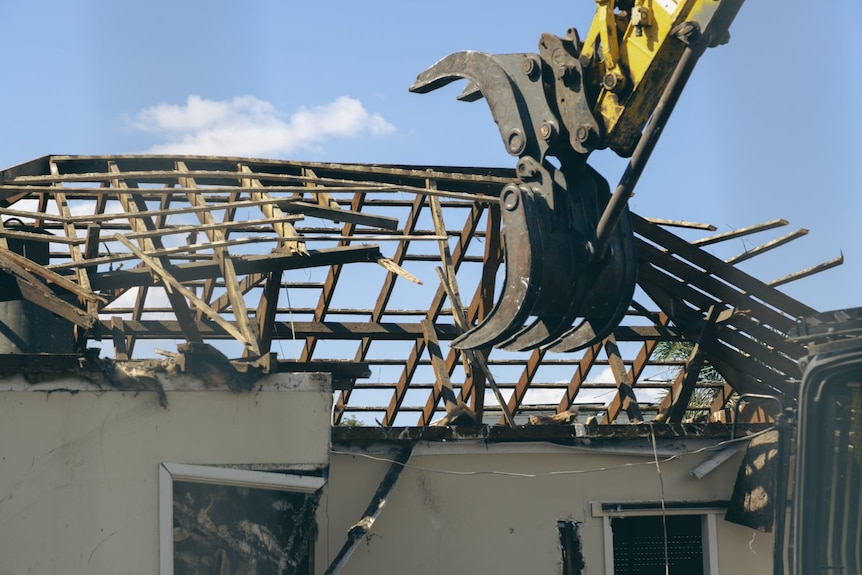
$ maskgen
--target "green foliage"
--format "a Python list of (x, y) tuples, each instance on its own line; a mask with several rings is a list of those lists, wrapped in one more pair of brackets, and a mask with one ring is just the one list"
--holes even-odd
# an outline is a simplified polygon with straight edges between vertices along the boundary
[(340, 427), (361, 427), (365, 424), (360, 420), (353, 414), (348, 415), (343, 417), (342, 418), (339, 424)]
[[(652, 354), (655, 359), (664, 361), (671, 360), (685, 361), (690, 357), (694, 347), (694, 342), (686, 341), (660, 341)], [(688, 407), (695, 408), (707, 408), (711, 406), (719, 391), (716, 387), (699, 387), (693, 391)], [(704, 362), (697, 380), (699, 384), (712, 383), (725, 383), (724, 379), (716, 369), (709, 362)], [(704, 413), (695, 409), (686, 412), (685, 419), (692, 419)], [(683, 368), (679, 367), (674, 370), (673, 378), (678, 377)]]

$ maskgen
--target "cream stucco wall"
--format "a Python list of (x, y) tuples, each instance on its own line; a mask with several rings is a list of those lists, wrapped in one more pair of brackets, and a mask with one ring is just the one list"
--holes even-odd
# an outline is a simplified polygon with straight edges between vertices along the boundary
[[(191, 464), (266, 464), (330, 468), (317, 516), (319, 532), (315, 547), (315, 573), (322, 573), (344, 544), (348, 530), (361, 516), (389, 466), (385, 447), (330, 449), (329, 418), (332, 398), (327, 377), (316, 374), (271, 376), (250, 393), (203, 388), (180, 378), (166, 383), (168, 406), (162, 409), (154, 392), (100, 391), (78, 381), (36, 387), (21, 381), (0, 381), (0, 574), (124, 574), (159, 573), (159, 464), (165, 462)], [(649, 441), (640, 440), (605, 441), (602, 448), (569, 449), (545, 443), (489, 444), (464, 441), (419, 444), (370, 533), (347, 562), (344, 575), (531, 573), (561, 573), (557, 519), (578, 521), (589, 575), (605, 574), (605, 520), (594, 513), (592, 502), (660, 501), (662, 494)], [(700, 480), (689, 473), (713, 454), (704, 451), (660, 464), (667, 501), (727, 501), (741, 457), (736, 455)], [(715, 516), (719, 573), (771, 573), (771, 536), (728, 523)], [(659, 442), (660, 457), (701, 448), (709, 442), (690, 438)]]
[[(648, 441), (626, 441), (619, 448), (631, 447), (637, 455), (584, 450), (570, 450), (546, 444), (452, 446), (445, 443), (423, 447), (409, 462), (366, 540), (360, 544), (342, 572), (346, 575), (380, 574), (409, 574), (561, 573), (561, 557), (556, 521), (569, 518), (582, 523), (580, 528), (588, 575), (605, 575), (605, 539), (602, 517), (594, 517), (590, 502), (660, 501), (662, 492)], [(330, 478), (318, 511), (317, 572), (322, 573), (345, 541), (347, 529), (360, 518), (389, 464), (357, 454), (335, 454), (331, 461)], [(694, 479), (689, 472), (712, 454), (704, 453), (682, 457), (660, 465), (667, 501), (728, 501), (741, 456), (735, 456), (702, 479)], [(771, 573), (772, 536), (723, 521), (723, 514), (715, 516), (719, 573)], [(682, 449), (695, 449), (705, 444), (683, 440)], [(535, 477), (487, 474), (498, 471), (539, 476)]]
[[(235, 393), (227, 390), (170, 391), (184, 386), (182, 381), (166, 382), (168, 406), (162, 409), (154, 392), (95, 391), (76, 381), (54, 383), (49, 388), (79, 390), (43, 392), (22, 382), (6, 381), (0, 395), (0, 574), (158, 574), (159, 463), (164, 462), (195, 464), (303, 464), (324, 468), (329, 459), (329, 423), (332, 397), (328, 374), (278, 374), (262, 380), (252, 392)], [(185, 387), (201, 389), (192, 382)]]

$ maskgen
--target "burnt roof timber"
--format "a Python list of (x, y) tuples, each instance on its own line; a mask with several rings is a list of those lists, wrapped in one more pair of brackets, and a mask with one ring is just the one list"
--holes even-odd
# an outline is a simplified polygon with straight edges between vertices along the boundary
[[(375, 245), (367, 246), (349, 246), (338, 248), (326, 248), (318, 250), (309, 250), (308, 255), (286, 254), (266, 254), (243, 256), (234, 256), (234, 263), (237, 273), (241, 275), (332, 265), (334, 263), (357, 262), (375, 262), (380, 256), (379, 248)], [(93, 274), (91, 281), (94, 290), (107, 290), (157, 284), (147, 268), (138, 268)], [(178, 280), (183, 282), (204, 279), (218, 275), (220, 271), (217, 263), (210, 261), (174, 265), (173, 274)]]
[[(395, 273), (388, 273), (375, 302), (374, 310), (370, 319), (374, 321), (378, 321), (387, 305), (398, 277)], [(404, 230), (405, 235), (411, 235), (417, 225), (421, 211), (426, 202), (424, 197), (417, 195), (414, 199)], [(340, 393), (333, 411), (333, 423), (339, 423), (343, 414), (343, 409), (350, 396), (350, 390)], [(372, 343), (372, 339), (363, 339), (355, 355), (355, 359), (360, 361), (365, 358)], [(401, 265), (409, 245), (406, 241), (398, 244), (393, 260), (397, 265)], [(421, 342), (417, 342), (414, 347), (422, 345)], [(406, 382), (411, 378), (407, 377)]]
[[(800, 371), (795, 358), (794, 352), (798, 347), (786, 341), (779, 341), (774, 332), (763, 326), (756, 323), (740, 319), (735, 326), (743, 328), (738, 331), (724, 326), (720, 327), (716, 332), (719, 339), (727, 341), (731, 345), (767, 364), (776, 367), (789, 376), (800, 377)], [(669, 292), (677, 291), (675, 295), (684, 294), (682, 298), (690, 301), (696, 298), (698, 307), (702, 310), (720, 305), (722, 300), (707, 297), (696, 297), (697, 293), (687, 285), (670, 279), (661, 272), (649, 266), (641, 266), (641, 286), (654, 283)], [(677, 316), (676, 321), (686, 328), (690, 320), (682, 320)], [(758, 312), (747, 309), (737, 315), (745, 315)], [(770, 315), (770, 310), (759, 310), (765, 315)], [(749, 335), (741, 336), (740, 331), (746, 331)], [(702, 320), (702, 316), (697, 316), (696, 324)], [(790, 329), (790, 324), (785, 324), (785, 329)], [(774, 346), (766, 346), (769, 341)]]
[(603, 347), (604, 342), (599, 342), (585, 349), (583, 355), (574, 372), (563, 396), (557, 408), (557, 413), (562, 413), (569, 410), (574, 403), (587, 375), (592, 367), (597, 358), (599, 353)]
[[(117, 232), (135, 238), (127, 213), (112, 213), (121, 195), (135, 193), (134, 208), (148, 216), (155, 239), (175, 232), (167, 217), (207, 212), (222, 221), (214, 228), (226, 236), (251, 229), (243, 222), (235, 222), (240, 209), (255, 211), (250, 193), (273, 193), (272, 200), (255, 202), (292, 209), (292, 192), (306, 192), (316, 199), (299, 205), (301, 215), (312, 215), (319, 204), (332, 211), (323, 215), (335, 219), (342, 211), (353, 213), (364, 225), (399, 222), (399, 237), (425, 226), (423, 208), (404, 218), (410, 206), (426, 204), (426, 195), (450, 196), (441, 203), (461, 251), (456, 263), (483, 261), (482, 273), (469, 307), (472, 322), (485, 316), (493, 303), (495, 281), (500, 262), (499, 235), (491, 218), (499, 212), (495, 200), (503, 186), (514, 179), (514, 170), (502, 169), (316, 163), (227, 157), (155, 156), (47, 156), (0, 172), (0, 208), (29, 193), (39, 207), (31, 221), (57, 234), (51, 245), (87, 243), (79, 231), (100, 224), (100, 240), (108, 251), (105, 238)], [(267, 244), (228, 245), (211, 244), (209, 254), (171, 245), (162, 256), (183, 273), (191, 274), (182, 284), (196, 291), (212, 309), (231, 318), (239, 295), (249, 302), (250, 325), (269, 324), (273, 338), (307, 337), (301, 359), (312, 363), (332, 352), (341, 359), (343, 349), (359, 343), (356, 357), (368, 358), (370, 350), (398, 349), (379, 366), (390, 372), (377, 383), (393, 392), (388, 407), (364, 405), (369, 396), (350, 396), (356, 377), (339, 378), (339, 386), (349, 390), (339, 395), (336, 414), (374, 408), (391, 425), (402, 412), (419, 413), (419, 422), (431, 422), (441, 408), (425, 383), (428, 368), (417, 374), (419, 365), (429, 365), (419, 322), (382, 322), (387, 317), (422, 315), (434, 322), (434, 333), (443, 343), (456, 334), (443, 294), (432, 286), (421, 299), (404, 299), (402, 284), (390, 274), (376, 274), (377, 303), (373, 307), (352, 305), (356, 298), (342, 301), (357, 276), (341, 273), (349, 259), (325, 262), (327, 281), (311, 281), (318, 271), (308, 270), (306, 282), (270, 281), (268, 291), (262, 285), (271, 269), (249, 252)], [(810, 308), (702, 250), (700, 246), (730, 238), (727, 234), (687, 241), (666, 230), (665, 226), (688, 226), (687, 235), (710, 226), (634, 217), (642, 261), (641, 287), (666, 316), (635, 303), (616, 333), (620, 360), (632, 385), (653, 386), (649, 378), (669, 363), (652, 360), (652, 351), (659, 341), (695, 340), (711, 306), (724, 309), (713, 341), (704, 343), (703, 356), (739, 391), (792, 391), (784, 380), (796, 373), (802, 345), (784, 341), (784, 336)], [(182, 340), (197, 328), (205, 341), (228, 339), (227, 331), (209, 321), (196, 321), (183, 328), (174, 317), (159, 321), (148, 315), (171, 310), (153, 289), (149, 272), (141, 269), (106, 271), (129, 256), (98, 254), (91, 235), (88, 256), (75, 261), (69, 245), (50, 253), (51, 269), (86, 271), (94, 295), (114, 297), (129, 289), (137, 289), (134, 306), (106, 310), (124, 317), (115, 323), (103, 314), (99, 327), (116, 327), (131, 353), (136, 338)], [(603, 346), (599, 344), (570, 357), (538, 353), (509, 356), (493, 350), (489, 362), (500, 387), (514, 391), (505, 407), (524, 413), (538, 408), (525, 402), (529, 389), (558, 389), (562, 397), (556, 410), (568, 410), (581, 388), (593, 387), (594, 367), (611, 363), (597, 357)], [(333, 245), (354, 249), (344, 237), (368, 239), (376, 231), (359, 229), (344, 220), (337, 228), (317, 224), (296, 226), (309, 242), (320, 241), (319, 233), (329, 234)], [(484, 407), (483, 372), (474, 368), (454, 390), (480, 415)], [(422, 243), (401, 241), (391, 248), (400, 251), (396, 263), (410, 262), (417, 271), (438, 259)], [(80, 201), (93, 216), (60, 216), (44, 213), (60, 192), (67, 202)], [(225, 283), (213, 250), (222, 251), (236, 261), (236, 280)], [(321, 290), (298, 292), (298, 305), (273, 305), (276, 288)], [(373, 313), (372, 322), (286, 321), (289, 313), (301, 320), (368, 315)], [(428, 393), (418, 406), (403, 405), (410, 388)], [(444, 368), (451, 375), (458, 364), (459, 353), (450, 348)], [(5, 217), (25, 217), (20, 204), (5, 210)], [(189, 192), (205, 196), (206, 204), (189, 205)], [(472, 239), (485, 240), (484, 255), (476, 248), (466, 251)], [(472, 218), (490, 206), (485, 227)], [(406, 300), (416, 314), (399, 313)], [(473, 274), (479, 267), (470, 263), (461, 274)], [(198, 188), (194, 191), (183, 178), (195, 178)], [(277, 261), (282, 255), (275, 252), (261, 257)], [(393, 342), (392, 346), (371, 347), (373, 342)], [(260, 263), (240, 272), (243, 262)], [(762, 245), (771, 247), (785, 241), (780, 238)], [(731, 234), (755, 233), (750, 227)], [(94, 337), (112, 337), (110, 329)], [(824, 266), (788, 278), (802, 277)], [(176, 169), (185, 162), (186, 173)]]
[[(403, 401), (411, 377), (416, 368), (416, 364), (425, 349), (424, 343), (421, 339), (411, 350), (401, 376), (385, 413), (383, 425), (393, 425), (398, 409)], [(463, 254), (466, 253), (469, 242), (479, 224), (484, 208), (481, 204), (475, 204), (465, 223), (464, 227), (452, 253), (452, 269), (457, 272), (461, 264)], [(446, 291), (443, 285), (438, 285), (435, 295), (429, 307), (427, 318), (436, 323), (446, 297)], [(453, 325), (455, 336), (460, 332)]]
[[(628, 379), (633, 387), (639, 383), (641, 374), (647, 365), (658, 344), (659, 340), (647, 340), (642, 345), (634, 361), (628, 375)], [(615, 420), (616, 416), (623, 407), (625, 400), (623, 393), (618, 389), (608, 406), (608, 414), (614, 414), (614, 416), (609, 418), (607, 422), (609, 423)], [(667, 327), (670, 322), (670, 318), (666, 314), (661, 313), (658, 320), (661, 327)], [(625, 360), (619, 360), (625, 365)], [(610, 363), (610, 357), (607, 362)]]
[(788, 220), (780, 219), (767, 222), (718, 234), (692, 241), (691, 245), (699, 247), (713, 244), (724, 241), (741, 237), (755, 233), (785, 226), (789, 224)]
[[(529, 357), (508, 401), (508, 408), (511, 413), (517, 412), (522, 403), (524, 398), (532, 383), (541, 364), (542, 359), (545, 355), (545, 351), (537, 348), (531, 351)], [(505, 423), (502, 419), (500, 423)]]
[[(640, 256), (660, 274), (666, 273), (678, 278), (676, 291), (687, 294), (693, 304), (698, 295), (692, 288), (696, 288), (716, 302), (723, 302), (738, 309), (749, 310), (765, 323), (786, 332), (795, 324), (794, 319), (757, 300), (734, 286), (720, 281), (701, 270), (646, 243), (639, 242), (637, 247)], [(705, 311), (703, 306), (698, 307)]]
[[(329, 310), (333, 295), (344, 264), (339, 263), (330, 266), (314, 311), (314, 321), (320, 321), (324, 320)], [(313, 356), (316, 345), (316, 338), (310, 337), (305, 340), (300, 359), (306, 361)], [(362, 208), (366, 195), (362, 192), (356, 192), (353, 196), (350, 207), (351, 211), (358, 211)], [(355, 222), (347, 220), (342, 228), (342, 235), (349, 236), (354, 232)], [(338, 247), (349, 245), (349, 240), (339, 240)]]
[(685, 259), (695, 265), (699, 266), (718, 278), (738, 287), (743, 292), (766, 302), (793, 317), (803, 317), (813, 314), (816, 310), (767, 285), (753, 277), (730, 265), (709, 253), (695, 247), (688, 242), (657, 226), (651, 225), (638, 216), (633, 215), (633, 224), (637, 233)]

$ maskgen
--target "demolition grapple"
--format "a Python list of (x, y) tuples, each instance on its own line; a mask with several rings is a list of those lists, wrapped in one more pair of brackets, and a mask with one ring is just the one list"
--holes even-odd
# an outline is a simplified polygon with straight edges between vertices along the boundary
[[(743, 0), (697, 0), (665, 2), (597, 0), (598, 10), (584, 42), (572, 28), (565, 37), (542, 34), (538, 54), (491, 55), (474, 51), (450, 54), (420, 74), (410, 90), (423, 94), (463, 78), (469, 82), (458, 98), (465, 101), (486, 100), (508, 153), (516, 158), (517, 181), (505, 186), (500, 194), (505, 270), (505, 279), (496, 306), (479, 323), (450, 344), (461, 350), (494, 347), (515, 351), (543, 348), (557, 353), (581, 349), (604, 339), (619, 325), (631, 302), (637, 278), (637, 258), (627, 202), (677, 99), (704, 48), (726, 42), (730, 25)], [(606, 180), (586, 163), (591, 151), (608, 147), (631, 160), (613, 194)]]

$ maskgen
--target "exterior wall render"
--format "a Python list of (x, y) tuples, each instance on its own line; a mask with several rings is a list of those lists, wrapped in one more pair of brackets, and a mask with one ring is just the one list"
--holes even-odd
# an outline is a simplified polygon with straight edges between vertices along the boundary
[(10, 391), (28, 387), (20, 381), (4, 381), (0, 399), (0, 572), (54, 574), (138, 574), (159, 572), (159, 463), (166, 462), (193, 464), (301, 464), (323, 469), (329, 460), (329, 425), (332, 397), (328, 374), (277, 374), (261, 380), (253, 391), (237, 393), (223, 389), (172, 391), (166, 385), (167, 408), (161, 408), (154, 392), (85, 390), (89, 387), (77, 381), (52, 383), (52, 389), (71, 388), (85, 391)]
[[(203, 388), (180, 377), (166, 383), (168, 408), (162, 408), (154, 391), (106, 391), (72, 380), (47, 387), (16, 380), (0, 381), (0, 572), (60, 574), (159, 573), (159, 463), (330, 467), (317, 515), (319, 531), (315, 547), (315, 573), (323, 573), (346, 539), (347, 531), (361, 516), (390, 464), (365, 456), (386, 457), (385, 446), (373, 445), (363, 450), (338, 446), (331, 455), (329, 421), (332, 399), (328, 378), (315, 374), (283, 374), (264, 379), (252, 393)], [(578, 521), (587, 574), (604, 575), (606, 550), (605, 519), (595, 513), (593, 503), (658, 502), (662, 497), (648, 438), (605, 441), (602, 448), (566, 448), (546, 443), (483, 443), (470, 440), (420, 443), (367, 537), (347, 563), (344, 574), (459, 573), (561, 573), (558, 519)], [(738, 454), (698, 481), (689, 472), (713, 455), (707, 451), (660, 464), (667, 501), (727, 501), (742, 456)], [(770, 573), (772, 536), (724, 522), (720, 513), (714, 522), (718, 573)], [(659, 440), (659, 457), (716, 443), (718, 439)], [(539, 476), (523, 477), (490, 473), (499, 471)]]
[[(549, 444), (481, 445), (459, 454), (447, 444), (432, 446), (414, 453), (364, 543), (359, 544), (342, 575), (382, 574), (495, 573), (561, 573), (561, 554), (556, 522), (562, 518), (579, 522), (587, 575), (605, 575), (605, 546), (604, 517), (594, 515), (592, 502), (621, 503), (635, 501), (660, 502), (661, 489), (649, 443), (624, 440), (620, 443), (641, 448), (641, 455), (560, 448)], [(345, 540), (348, 528), (359, 519), (389, 465), (337, 447), (330, 464), (330, 477), (318, 510), (319, 535), (316, 545), (316, 572), (322, 574)], [(690, 475), (690, 471), (711, 456), (710, 452), (685, 456), (660, 465), (667, 502), (728, 501), (742, 454), (736, 455), (699, 481)], [(718, 573), (771, 573), (772, 535), (725, 522), (721, 511), (715, 517)], [(540, 476), (531, 478), (489, 473), (498, 471)], [(579, 473), (544, 475), (561, 471), (575, 471)]]

